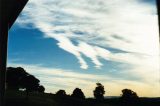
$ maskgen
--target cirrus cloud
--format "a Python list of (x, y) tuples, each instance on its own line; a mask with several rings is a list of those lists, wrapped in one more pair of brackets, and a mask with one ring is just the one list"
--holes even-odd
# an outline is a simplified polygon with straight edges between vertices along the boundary
[[(160, 77), (158, 73), (160, 68), (159, 65), (159, 48), (158, 25), (157, 12), (156, 8), (154, 4), (145, 3), (145, 1), (139, 0), (80, 0), (76, 1), (70, 0), (30, 0), (28, 4), (24, 10), (21, 16), (17, 21), (20, 26), (27, 28), (29, 28), (28, 25), (32, 24), (32, 28), (36, 28), (43, 32), (45, 37), (54, 39), (58, 41), (57, 46), (60, 48), (76, 57), (80, 65), (80, 68), (87, 70), (90, 66), (86, 60), (86, 58), (90, 58), (90, 62), (94, 63), (96, 69), (102, 68), (104, 64), (102, 60), (122, 63), (128, 65), (132, 69), (125, 69), (128, 76), (132, 75), (137, 76), (147, 82), (151, 86), (153, 82), (156, 85), (158, 82)], [(157, 86), (156, 89), (160, 89)]]

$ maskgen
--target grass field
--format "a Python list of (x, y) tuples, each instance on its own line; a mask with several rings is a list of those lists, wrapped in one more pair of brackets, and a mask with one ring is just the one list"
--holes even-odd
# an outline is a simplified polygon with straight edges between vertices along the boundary
[[(119, 98), (115, 98), (105, 99), (105, 100), (101, 102), (97, 102), (93, 99), (89, 98), (91, 99), (81, 100), (77, 99), (67, 96), (69, 97), (57, 97), (57, 96), (53, 94), (43, 93), (29, 93), (29, 95), (27, 99), (26, 92), (19, 91), (15, 91), (11, 90), (6, 92), (6, 106), (125, 106), (127, 105), (121, 105), (119, 101)], [(135, 105), (137, 106), (160, 106), (160, 98), (140, 98), (140, 104)], [(128, 105), (127, 106), (132, 106), (130, 105), (132, 104)]]

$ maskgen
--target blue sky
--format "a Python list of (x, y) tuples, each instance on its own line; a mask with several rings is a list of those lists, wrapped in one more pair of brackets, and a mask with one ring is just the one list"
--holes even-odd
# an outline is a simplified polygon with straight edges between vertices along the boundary
[[(8, 66), (20, 66), (25, 68), (26, 70), (40, 79), (42, 84), (46, 87), (46, 92), (51, 92), (53, 93), (60, 89), (65, 89), (67, 93), (71, 93), (75, 87), (80, 87), (85, 92), (86, 96), (93, 96), (92, 92), (95, 87), (95, 83), (99, 81), (106, 87), (106, 95), (120, 95), (122, 88), (130, 88), (136, 91), (141, 96), (160, 96), (156, 91), (149, 92), (153, 89), (160, 89), (159, 80), (160, 79), (159, 72), (159, 59), (158, 29), (157, 14), (154, 0), (115, 0), (117, 1), (109, 0), (78, 0), (77, 2), (70, 0), (30, 0), (12, 28), (9, 33)], [(121, 5), (125, 5), (123, 9)]]

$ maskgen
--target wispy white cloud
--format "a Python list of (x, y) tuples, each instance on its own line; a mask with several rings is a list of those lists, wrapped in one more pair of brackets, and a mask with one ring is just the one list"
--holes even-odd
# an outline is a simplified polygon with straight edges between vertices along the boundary
[[(148, 83), (157, 83), (160, 78), (157, 73), (159, 72), (159, 49), (158, 24), (157, 19), (156, 8), (154, 5), (150, 5), (146, 3), (141, 2), (138, 0), (80, 0), (76, 1), (70, 0), (30, 0), (24, 11), (22, 15), (18, 20), (18, 24), (27, 28), (27, 24), (32, 24), (32, 27), (38, 29), (43, 32), (45, 37), (53, 38), (58, 41), (57, 46), (62, 49), (76, 57), (82, 69), (88, 69), (89, 66), (85, 59), (82, 55), (89, 58), (95, 65), (96, 68), (101, 68), (104, 64), (101, 59), (108, 61), (120, 62), (121, 63), (128, 64), (132, 69), (127, 70), (126, 73), (131, 74), (135, 76), (138, 76), (143, 79), (148, 81)], [(106, 48), (111, 48), (115, 49), (120, 52), (116, 53)], [(73, 43), (76, 42), (77, 44)]]
[[(83, 57), (81, 56), (82, 54), (91, 59), (95, 66), (95, 67), (100, 68), (103, 64), (99, 59), (99, 57), (106, 59), (111, 58), (107, 55), (109, 51), (105, 49), (106, 53), (96, 55), (98, 54), (94, 47), (96, 45), (98, 48), (105, 47), (100, 50), (109, 47), (128, 52), (137, 53), (141, 53), (147, 55), (159, 55), (158, 38), (158, 29), (157, 20), (156, 9), (153, 5), (149, 5), (145, 3), (143, 3), (138, 0), (118, 0), (114, 1), (110, 0), (109, 1), (99, 0), (92, 0), (94, 1), (86, 0), (79, 0), (78, 2), (69, 0), (64, 1), (58, 0), (48, 1), (50, 0), (30, 0), (29, 4), (25, 9), (23, 13), (21, 18), (19, 18), (18, 23), (21, 25), (25, 25), (29, 23), (33, 24), (34, 27), (39, 29), (40, 31), (44, 32), (46, 37), (50, 37), (56, 39), (58, 42), (58, 46), (62, 49), (74, 55), (79, 61), (81, 65), (80, 67), (84, 69), (88, 69), (88, 65)], [(55, 33), (55, 31), (61, 31), (62, 29), (65, 33)], [(74, 40), (80, 44), (76, 45), (71, 41)], [(73, 33), (77, 31), (82, 33)], [(122, 9), (121, 5), (125, 5)]]

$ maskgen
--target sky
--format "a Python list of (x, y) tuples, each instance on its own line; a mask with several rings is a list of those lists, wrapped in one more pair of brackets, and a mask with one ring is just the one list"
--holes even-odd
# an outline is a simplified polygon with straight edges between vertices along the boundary
[(54, 93), (60, 89), (64, 89), (69, 95), (77, 87), (81, 88), (86, 97), (93, 97), (93, 91), (96, 87), (96, 83), (99, 82), (103, 84), (106, 92), (105, 96), (119, 96), (122, 89), (127, 88), (131, 89), (136, 92), (139, 96), (156, 97), (160, 96), (160, 68), (159, 64), (160, 54), (158, 26), (158, 20), (155, 0), (75, 0), (30, 0), (22, 12), (9, 32), (8, 57), (8, 66), (17, 67), (23, 67), (26, 71), (40, 79), (40, 83), (45, 86), (47, 93)]

